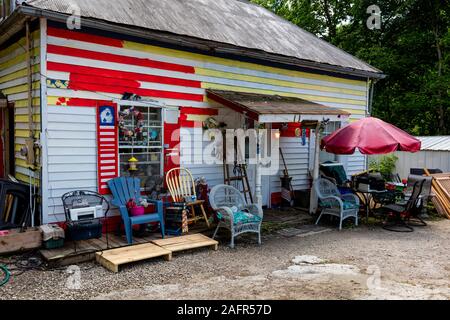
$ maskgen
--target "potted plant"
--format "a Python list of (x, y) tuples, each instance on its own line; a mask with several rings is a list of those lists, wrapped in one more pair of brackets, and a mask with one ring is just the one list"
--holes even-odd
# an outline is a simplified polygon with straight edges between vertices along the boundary
[(145, 213), (145, 208), (146, 207), (137, 205), (134, 199), (130, 199), (127, 203), (126, 206), (131, 216), (137, 216), (144, 215)]

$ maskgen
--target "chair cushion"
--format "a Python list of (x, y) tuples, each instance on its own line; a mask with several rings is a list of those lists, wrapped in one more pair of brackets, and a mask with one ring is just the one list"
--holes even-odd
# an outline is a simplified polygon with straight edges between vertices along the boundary
[(234, 225), (249, 223), (256, 223), (261, 221), (261, 217), (252, 214), (248, 212), (242, 211), (236, 211), (238, 212), (234, 212), (233, 217)]
[[(359, 207), (358, 204), (355, 203), (350, 201), (345, 200), (341, 200), (343, 201), (343, 209), (346, 210), (351, 209), (355, 209)], [(320, 206), (327, 208), (330, 208), (337, 204), (337, 202), (331, 201), (320, 201)]]
[[(261, 221), (261, 217), (257, 216), (245, 211), (236, 211), (238, 212), (233, 212), (233, 221), (234, 225), (249, 223), (256, 223)], [(219, 213), (217, 213), (217, 217), (222, 220), (222, 215)]]

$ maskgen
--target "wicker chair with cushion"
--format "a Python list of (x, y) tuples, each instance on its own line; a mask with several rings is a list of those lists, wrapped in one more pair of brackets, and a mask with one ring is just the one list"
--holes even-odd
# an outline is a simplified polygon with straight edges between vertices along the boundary
[(345, 194), (341, 195), (336, 185), (332, 182), (324, 178), (319, 178), (314, 183), (314, 188), (319, 200), (319, 204), (322, 209), (316, 223), (317, 225), (323, 214), (326, 214), (336, 216), (340, 218), (339, 229), (340, 231), (342, 228), (342, 221), (350, 217), (354, 217), (356, 227), (358, 224), (359, 198), (353, 194)]
[(221, 184), (212, 188), (209, 195), (209, 199), (211, 206), (216, 213), (219, 220), (217, 227), (214, 233), (213, 238), (215, 237), (219, 228), (222, 227), (229, 229), (231, 232), (231, 238), (230, 247), (234, 248), (234, 238), (240, 234), (249, 232), (258, 233), (258, 244), (261, 244), (261, 227), (263, 215), (255, 204), (246, 204), (244, 197), (240, 191), (232, 186)]

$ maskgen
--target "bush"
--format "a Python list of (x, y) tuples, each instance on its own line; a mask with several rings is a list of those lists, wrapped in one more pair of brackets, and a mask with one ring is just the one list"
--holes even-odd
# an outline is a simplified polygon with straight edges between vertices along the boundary
[(372, 170), (376, 171), (381, 173), (384, 178), (384, 179), (389, 180), (394, 172), (396, 167), (396, 162), (398, 158), (395, 154), (391, 154), (389, 155), (383, 156), (377, 159), (371, 159), (369, 163), (369, 169)]

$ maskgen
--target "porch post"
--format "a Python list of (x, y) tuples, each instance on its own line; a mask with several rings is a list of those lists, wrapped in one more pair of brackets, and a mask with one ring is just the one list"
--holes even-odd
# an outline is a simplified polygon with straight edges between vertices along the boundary
[[(320, 129), (322, 124), (321, 121), (318, 121), (315, 131), (315, 148), (314, 159), (313, 174), (312, 176), (313, 180), (313, 184), (319, 177), (319, 167), (320, 163), (319, 159), (320, 153)], [(312, 187), (310, 194), (310, 208), (309, 210), (310, 214), (314, 214), (316, 212), (318, 205), (318, 201), (316, 193), (314, 189), (314, 187)]]
[(257, 135), (256, 139), (257, 139), (256, 154), (256, 158), (255, 179), (255, 192), (256, 204), (258, 207), (259, 212), (262, 213), (262, 198), (261, 187), (262, 183), (261, 174), (261, 170), (260, 165), (261, 167), (260, 158), (260, 131), (261, 130), (257, 129)]

